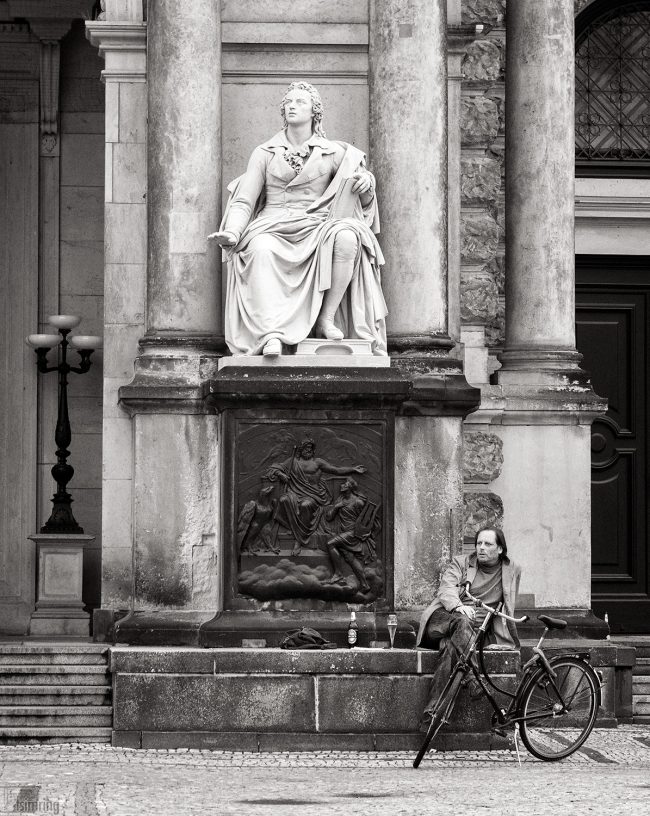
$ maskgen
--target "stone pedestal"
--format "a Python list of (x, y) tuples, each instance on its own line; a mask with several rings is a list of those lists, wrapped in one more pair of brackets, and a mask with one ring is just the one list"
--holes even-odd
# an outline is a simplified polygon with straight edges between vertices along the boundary
[[(428, 694), (431, 674), (435, 668), (438, 653), (409, 649), (340, 649), (324, 651), (304, 651), (271, 649), (176, 649), (117, 647), (111, 650), (110, 666), (114, 679), (114, 718), (113, 745), (134, 748), (199, 748), (216, 750), (279, 751), (346, 750), (378, 751), (417, 750), (423, 739), (417, 725)], [(461, 692), (453, 725), (436, 739), (437, 750), (504, 748), (507, 741), (490, 733), (491, 706), (485, 701), (470, 700), (468, 689)], [(501, 687), (512, 688), (520, 660), (517, 652), (486, 652), (486, 663)]]
[(29, 635), (89, 637), (90, 631), (90, 616), (84, 609), (82, 594), (83, 590), (83, 549), (94, 541), (95, 537), (90, 535), (54, 534), (36, 534), (28, 537), (37, 545), (38, 576), (36, 609), (31, 617)]

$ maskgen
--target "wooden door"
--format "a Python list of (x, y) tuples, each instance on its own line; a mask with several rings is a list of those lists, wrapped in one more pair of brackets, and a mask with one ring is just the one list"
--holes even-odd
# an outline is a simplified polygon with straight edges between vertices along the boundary
[(595, 422), (592, 429), (592, 599), (593, 610), (601, 617), (607, 612), (613, 632), (650, 632), (650, 538), (648, 488), (650, 484), (648, 446), (649, 441), (650, 377), (650, 257), (578, 256), (576, 260), (576, 337), (578, 350), (583, 354), (583, 367), (590, 373), (595, 392), (609, 400), (608, 414)]

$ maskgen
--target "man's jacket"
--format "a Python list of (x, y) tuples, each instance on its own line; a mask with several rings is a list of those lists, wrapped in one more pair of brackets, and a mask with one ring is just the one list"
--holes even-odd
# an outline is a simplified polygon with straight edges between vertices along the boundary
[[(444, 572), (436, 598), (424, 611), (421, 616), (416, 646), (420, 645), (428, 622), (433, 612), (441, 608), (451, 612), (461, 605), (460, 594), (462, 589), (459, 585), (466, 581), (473, 582), (477, 571), (477, 558), (475, 552), (468, 555), (455, 557)], [(514, 617), (516, 598), (522, 569), (506, 556), (502, 556), (502, 583), (504, 603), (503, 612)], [(519, 646), (515, 625), (495, 616), (492, 623), (492, 630), (498, 643), (508, 643)]]

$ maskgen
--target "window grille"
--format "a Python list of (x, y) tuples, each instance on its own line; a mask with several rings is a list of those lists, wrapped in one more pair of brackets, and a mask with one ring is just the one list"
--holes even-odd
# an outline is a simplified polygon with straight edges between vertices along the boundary
[[(629, 171), (630, 165), (650, 171), (650, 1), (619, 4), (595, 16), (578, 32), (576, 42), (576, 161), (578, 167), (622, 169), (624, 163)], [(601, 10), (605, 4), (596, 4)]]

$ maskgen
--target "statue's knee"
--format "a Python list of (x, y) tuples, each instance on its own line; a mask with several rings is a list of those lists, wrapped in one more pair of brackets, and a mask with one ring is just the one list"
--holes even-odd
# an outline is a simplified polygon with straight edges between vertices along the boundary
[(249, 245), (249, 249), (253, 254), (260, 255), (270, 255), (273, 251), (273, 239), (269, 236), (264, 234), (260, 234), (251, 239)]
[(334, 241), (334, 258), (339, 261), (346, 260), (353, 260), (356, 256), (358, 245), (358, 239), (356, 234), (353, 230), (347, 229), (342, 229), (337, 232)]

